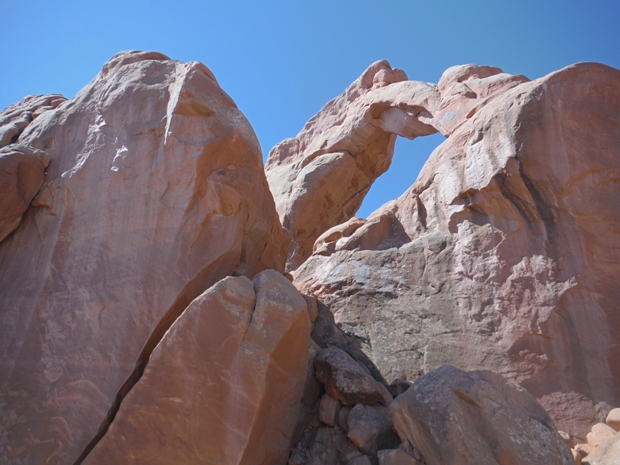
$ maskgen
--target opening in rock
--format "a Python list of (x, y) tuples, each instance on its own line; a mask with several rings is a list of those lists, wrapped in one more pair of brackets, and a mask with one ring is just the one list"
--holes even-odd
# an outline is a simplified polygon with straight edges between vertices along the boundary
[(397, 138), (394, 156), (389, 170), (377, 179), (366, 196), (356, 216), (366, 218), (373, 212), (387, 202), (396, 199), (406, 191), (417, 179), (422, 168), (435, 148), (446, 139), (439, 133), (432, 135), (418, 138), (412, 141), (401, 137)]

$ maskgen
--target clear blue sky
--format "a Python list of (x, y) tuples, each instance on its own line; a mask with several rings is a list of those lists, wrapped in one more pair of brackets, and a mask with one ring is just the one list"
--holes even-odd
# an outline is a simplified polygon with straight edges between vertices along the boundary
[[(0, 0), (3, 7), (0, 17), (0, 109), (29, 94), (61, 93), (70, 98), (93, 78), (107, 59), (123, 49), (158, 50), (179, 61), (202, 61), (214, 72), (222, 86), (250, 120), (261, 142), (265, 156), (274, 143), (297, 134), (307, 120), (362, 73), (370, 63), (383, 58), (407, 72), (410, 79), (436, 82), (447, 67), (457, 64), (472, 63), (498, 66), (507, 72), (535, 78), (578, 61), (598, 61), (620, 69), (620, 0), (537, 0), (474, 0), (470, 1), (418, 0), (244, 1), (78, 1), (18, 1)], [(441, 142), (440, 135), (413, 141), (399, 141), (393, 166), (373, 187), (359, 214), (364, 217), (386, 201), (396, 197), (414, 182), (421, 167), (433, 148)]]

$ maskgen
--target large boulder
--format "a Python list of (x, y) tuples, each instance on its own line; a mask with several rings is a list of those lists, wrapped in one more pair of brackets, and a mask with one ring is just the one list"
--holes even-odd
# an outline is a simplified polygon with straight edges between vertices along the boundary
[(416, 380), (412, 387), (394, 401), (390, 407), (389, 412), (399, 436), (419, 448), (428, 465), (468, 465), (472, 464), (489, 465), (513, 464), (528, 465), (568, 465), (574, 462), (568, 446), (560, 436), (548, 414), (525, 389), (506, 381), (498, 374), (488, 371), (465, 372), (451, 366), (446, 365)]
[[(604, 419), (611, 407), (620, 403), (620, 287), (620, 202), (620, 139), (620, 71), (600, 64), (585, 63), (571, 66), (534, 81), (499, 76), (497, 70), (467, 66), (448, 70), (442, 79), (440, 104), (432, 122), (450, 136), (433, 153), (415, 183), (397, 200), (389, 202), (366, 219), (354, 218), (325, 232), (314, 244), (315, 253), (293, 273), (299, 290), (315, 295), (333, 314), (336, 324), (358, 342), (389, 384), (397, 378), (412, 380), (448, 362), (464, 369), (492, 369), (529, 390), (549, 412), (560, 429), (584, 438), (591, 425)], [(463, 104), (468, 112), (455, 111)]]
[(200, 293), (225, 277), (233, 274), (249, 276), (269, 267), (282, 272), (287, 246), (264, 175), (260, 145), (249, 123), (218, 84), (212, 73), (201, 63), (182, 63), (155, 52), (124, 52), (107, 62), (98, 76), (70, 101), (42, 113), (22, 131), (18, 142), (29, 149), (44, 152), (50, 161), (43, 185), (15, 231), (0, 244), (0, 429), (0, 463), (24, 463), (73, 464), (108, 426), (122, 399), (139, 378), (152, 352), (175, 320)]
[(182, 464), (256, 464), (273, 465), (286, 463), (290, 447), (291, 435), (297, 420), (306, 376), (310, 329), (305, 300), (285, 277), (271, 269), (256, 275), (253, 285), (246, 277), (225, 278), (193, 301), (171, 327), (151, 356), (143, 376), (126, 397), (108, 431), (83, 463), (87, 465), (117, 463)]

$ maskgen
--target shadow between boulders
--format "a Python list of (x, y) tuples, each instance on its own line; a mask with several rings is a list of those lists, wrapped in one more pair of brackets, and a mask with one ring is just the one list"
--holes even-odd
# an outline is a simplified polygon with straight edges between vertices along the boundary
[(336, 347), (341, 349), (348, 353), (351, 357), (369, 371), (373, 378), (386, 386), (388, 385), (381, 373), (370, 359), (362, 350), (360, 342), (355, 338), (344, 333), (336, 324), (333, 315), (327, 306), (317, 300), (318, 308), (318, 316), (315, 322), (311, 337), (321, 349), (329, 347)]

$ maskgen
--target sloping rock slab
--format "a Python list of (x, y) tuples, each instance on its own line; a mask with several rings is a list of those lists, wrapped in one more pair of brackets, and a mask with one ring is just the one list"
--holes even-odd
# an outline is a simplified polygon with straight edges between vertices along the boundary
[(273, 270), (267, 270), (254, 277), (254, 285), (245, 277), (225, 278), (193, 301), (172, 326), (153, 353), (141, 379), (127, 396), (107, 433), (83, 463), (88, 465), (116, 463), (182, 464), (277, 464), (286, 462), (306, 377), (308, 351), (310, 340), (310, 324), (304, 299), (287, 279)]
[(380, 403), (387, 407), (392, 402), (392, 397), (387, 388), (377, 381), (356, 362), (351, 356), (341, 349), (336, 347), (329, 347), (320, 352), (315, 360), (316, 376), (319, 381), (325, 384), (325, 388), (328, 394), (339, 400), (345, 405), (354, 405), (358, 403), (370, 405)]

